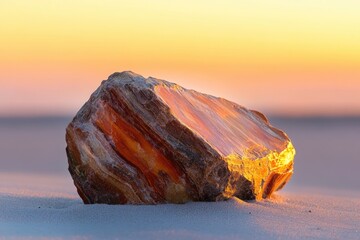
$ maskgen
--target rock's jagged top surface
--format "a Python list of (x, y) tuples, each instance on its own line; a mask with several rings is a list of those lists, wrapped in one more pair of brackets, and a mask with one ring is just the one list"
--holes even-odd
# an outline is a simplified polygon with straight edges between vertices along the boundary
[[(284, 133), (279, 131), (268, 125), (267, 119), (260, 113), (243, 108), (238, 105), (224, 99), (214, 97), (193, 91), (189, 91), (176, 86), (159, 85), (155, 87), (155, 92), (170, 108), (172, 113), (180, 122), (186, 126), (212, 146), (218, 153), (224, 156), (234, 153), (242, 157), (258, 158), (267, 154), (272, 150), (280, 151), (287, 147), (287, 138)], [(247, 151), (251, 148), (251, 152)]]
[(146, 78), (131, 72), (123, 72), (114, 74), (97, 89), (68, 126), (66, 135), (69, 170), (80, 195), (85, 203), (151, 204), (168, 202), (207, 201), (222, 200), (234, 196), (244, 199), (260, 199), (270, 196), (272, 192), (282, 187), (292, 175), (293, 161), (295, 151), (288, 137), (281, 131), (271, 126), (265, 116), (258, 112), (249, 110), (235, 103), (191, 90), (185, 89), (173, 83), (153, 78)]

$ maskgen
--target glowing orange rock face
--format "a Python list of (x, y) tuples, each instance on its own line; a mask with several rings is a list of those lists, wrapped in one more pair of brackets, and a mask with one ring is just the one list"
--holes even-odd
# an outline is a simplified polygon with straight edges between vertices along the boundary
[(292, 175), (295, 151), (288, 137), (281, 131), (272, 127), (262, 114), (242, 107), (232, 102), (183, 88), (175, 84), (152, 78), (147, 79), (130, 72), (114, 73), (97, 89), (68, 126), (66, 135), (69, 170), (80, 195), (85, 203), (131, 204), (181, 203), (188, 201), (209, 201), (224, 200), (234, 196), (244, 199), (259, 199), (268, 197), (275, 191), (283, 187)]

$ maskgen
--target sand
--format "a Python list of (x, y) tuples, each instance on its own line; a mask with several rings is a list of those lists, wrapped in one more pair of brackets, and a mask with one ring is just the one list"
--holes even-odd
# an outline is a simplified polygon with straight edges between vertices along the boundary
[(278, 193), (271, 199), (260, 202), (245, 202), (235, 198), (222, 202), (201, 202), (176, 205), (172, 204), (151, 206), (89, 205), (84, 205), (76, 193), (69, 176), (58, 175), (7, 174), (1, 173), (0, 178), (0, 239), (142, 239), (310, 239), (360, 239), (360, 195), (356, 192), (335, 192), (321, 193), (314, 189), (298, 189), (292, 188)]
[(274, 125), (286, 131), (294, 142), (297, 152), (293, 177), (289, 184), (272, 199), (261, 202), (244, 202), (237, 199), (232, 199), (226, 202), (208, 203), (190, 203), (179, 205), (135, 206), (83, 205), (76, 192), (70, 176), (67, 171), (67, 163), (64, 138), (66, 124), (70, 121), (69, 117), (56, 119), (0, 119), (0, 239), (160, 239), (360, 239), (360, 186), (359, 175), (360, 163), (359, 159), (360, 153), (360, 118), (348, 119), (274, 119)]

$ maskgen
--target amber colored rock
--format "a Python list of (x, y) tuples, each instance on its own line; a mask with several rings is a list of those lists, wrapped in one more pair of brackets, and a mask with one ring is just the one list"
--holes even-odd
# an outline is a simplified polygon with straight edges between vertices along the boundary
[(146, 78), (131, 72), (113, 73), (92, 95), (87, 103), (83, 106), (66, 129), (67, 153), (70, 171), (79, 194), (85, 203), (132, 204), (181, 203), (189, 201), (213, 201), (224, 200), (234, 196), (246, 200), (267, 198), (275, 191), (282, 188), (290, 178), (293, 172), (293, 161), (295, 150), (286, 134), (270, 125), (265, 116), (259, 112), (250, 110), (230, 101), (183, 88), (173, 83), (153, 78)]

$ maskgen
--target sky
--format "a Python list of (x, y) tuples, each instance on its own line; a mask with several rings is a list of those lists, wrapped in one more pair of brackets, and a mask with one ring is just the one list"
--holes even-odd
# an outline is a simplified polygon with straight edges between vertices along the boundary
[(130, 70), (146, 77), (151, 76), (175, 82), (185, 87), (229, 99), (247, 107), (271, 114), (298, 116), (307, 115), (360, 115), (360, 1), (342, 0), (317, 0), (232, 1), (176, 0), (160, 1), (134, 0), (130, 1), (92, 0), (83, 1), (69, 0), (56, 1), (46, 0), (0, 1), (0, 116), (74, 115), (100, 83), (114, 72)]

